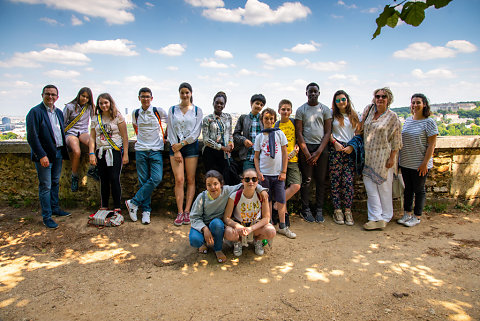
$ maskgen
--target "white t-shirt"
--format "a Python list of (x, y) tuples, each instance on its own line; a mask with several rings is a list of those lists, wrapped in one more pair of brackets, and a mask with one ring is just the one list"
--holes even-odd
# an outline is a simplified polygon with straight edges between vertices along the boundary
[(261, 133), (256, 136), (254, 147), (254, 152), (259, 151), (260, 153), (259, 157), (260, 161), (259, 163), (260, 171), (263, 175), (273, 176), (277, 176), (281, 173), (282, 169), (282, 154), (281, 147), (289, 144), (285, 135), (281, 130), (278, 130), (274, 132), (275, 134), (275, 158), (271, 158), (270, 154), (269, 143), (269, 134)]
[[(244, 196), (243, 191), (237, 205), (233, 211), (233, 217), (239, 222), (243, 224), (248, 223), (253, 223), (261, 219), (261, 203), (258, 197), (257, 191), (254, 193), (253, 197), (249, 199)], [(230, 195), (231, 200), (235, 200), (236, 192), (235, 192)]]
[(348, 142), (352, 139), (355, 133), (355, 129), (353, 128), (349, 118), (347, 114), (342, 114), (343, 116), (343, 120), (344, 126), (341, 126), (338, 120), (335, 117), (332, 123), (332, 134), (335, 139), (339, 141), (347, 143)]

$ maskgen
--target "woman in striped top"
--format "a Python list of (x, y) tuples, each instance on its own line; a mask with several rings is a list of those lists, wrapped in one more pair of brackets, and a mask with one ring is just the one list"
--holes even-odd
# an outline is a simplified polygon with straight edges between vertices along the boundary
[[(406, 119), (402, 131), (402, 135), (403, 147), (400, 152), (400, 166), (405, 185), (404, 196), (404, 216), (396, 222), (411, 227), (419, 224), (425, 202), (425, 184), (428, 172), (433, 166), (433, 162), (432, 157), (434, 152), (438, 131), (436, 123), (430, 116), (430, 108), (428, 100), (424, 94), (414, 94), (411, 99), (411, 113), (414, 115)], [(415, 196), (415, 204), (412, 216), (412, 208)]]

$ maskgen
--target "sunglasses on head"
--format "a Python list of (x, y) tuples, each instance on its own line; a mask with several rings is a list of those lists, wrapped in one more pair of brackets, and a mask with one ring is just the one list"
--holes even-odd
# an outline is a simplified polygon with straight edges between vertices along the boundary
[(375, 98), (378, 99), (383, 98), (381, 99), (386, 99), (387, 97), (387, 95), (375, 95)]
[(340, 99), (336, 99), (335, 101), (336, 103), (345, 102), (347, 99), (344, 97)]
[(248, 183), (249, 183), (251, 179), (252, 182), (256, 182), (258, 181), (258, 177), (244, 177), (243, 180)]

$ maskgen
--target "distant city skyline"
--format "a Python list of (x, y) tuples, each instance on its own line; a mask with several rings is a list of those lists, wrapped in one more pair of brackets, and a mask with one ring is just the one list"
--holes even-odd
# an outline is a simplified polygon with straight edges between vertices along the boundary
[(479, 19), (475, 16), (480, 8), (480, 0), (455, 0), (443, 9), (427, 9), (425, 21), (417, 28), (403, 24), (393, 29), (386, 27), (375, 40), (371, 40), (377, 16), (390, 1), (372, 0), (357, 1), (337, 0), (324, 1), (302, 0), (293, 2), (278, 0), (264, 1), (180, 0), (145, 1), (87, 0), (68, 1), (52, 0), (0, 0), (0, 26), (3, 32), (0, 47), (0, 115), (22, 116), (41, 101), (41, 88), (50, 83), (59, 86), (60, 96), (56, 106), (61, 108), (74, 97), (83, 85), (92, 88), (95, 98), (102, 92), (111, 93), (121, 112), (139, 107), (138, 88), (146, 86), (153, 90), (153, 105), (165, 108), (178, 103), (178, 85), (185, 80), (192, 85), (194, 101), (207, 114), (212, 112), (212, 98), (217, 91), (226, 91), (228, 98), (226, 112), (245, 113), (250, 110), (249, 100), (254, 93), (263, 93), (267, 99), (267, 106), (276, 109), (279, 101), (284, 98), (292, 100), (295, 110), (306, 101), (305, 86), (310, 82), (318, 82), (321, 90), (320, 101), (330, 107), (335, 90), (344, 89), (349, 93), (359, 112), (370, 102), (374, 88), (389, 86), (395, 97), (392, 107), (408, 106), (411, 94), (418, 92), (425, 93), (432, 103), (441, 103), (478, 100), (480, 91)]

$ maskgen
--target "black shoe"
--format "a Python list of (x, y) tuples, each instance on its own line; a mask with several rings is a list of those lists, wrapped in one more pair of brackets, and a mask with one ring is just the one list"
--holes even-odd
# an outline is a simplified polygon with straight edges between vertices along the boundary
[(79, 180), (78, 176), (76, 176), (72, 175), (71, 178), (71, 188), (72, 192), (77, 192), (79, 188)]
[(87, 176), (92, 178), (97, 181), (101, 180), (98, 174), (98, 170), (96, 166), (91, 166), (87, 172)]
[(60, 209), (57, 211), (52, 213), (52, 215), (59, 217), (67, 217), (71, 215), (71, 213), (64, 211)]
[(321, 209), (317, 209), (316, 213), (315, 222), (319, 223), (323, 223), (325, 220), (323, 214), (323, 209), (319, 208)]
[(312, 214), (310, 208), (306, 208), (301, 211), (301, 215), (302, 217), (305, 221), (310, 223), (315, 222), (315, 219)]
[(43, 223), (47, 228), (52, 229), (56, 229), (58, 228), (58, 224), (52, 219), (50, 218), (46, 218), (48, 219), (43, 219)]

